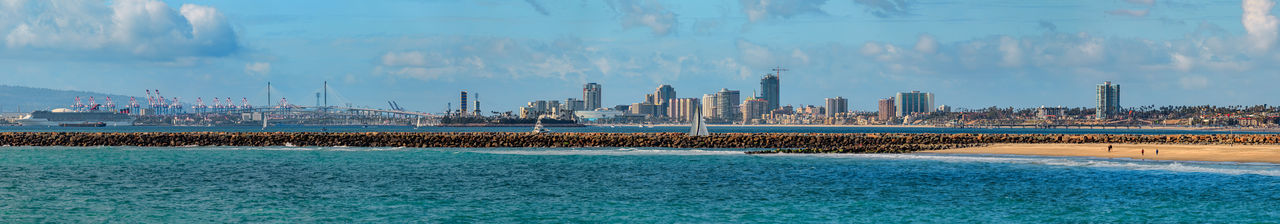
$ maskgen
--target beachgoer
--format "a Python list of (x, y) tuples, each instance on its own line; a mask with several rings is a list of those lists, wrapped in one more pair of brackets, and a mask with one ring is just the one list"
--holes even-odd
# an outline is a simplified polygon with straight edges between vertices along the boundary
[(1144, 155), (1145, 155), (1145, 149), (1142, 149), (1141, 154)]
[(1112, 151), (1112, 145), (1108, 145), (1108, 148), (1107, 149), (1109, 153)]
[(1158, 155), (1159, 154), (1159, 150), (1157, 149), (1155, 149), (1155, 155)]

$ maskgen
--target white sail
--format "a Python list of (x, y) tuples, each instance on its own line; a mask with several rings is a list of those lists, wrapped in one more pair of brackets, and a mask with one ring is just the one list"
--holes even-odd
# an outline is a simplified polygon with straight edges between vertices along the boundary
[(696, 110), (695, 116), (696, 118), (691, 121), (691, 129), (689, 133), (690, 136), (709, 136), (710, 134), (703, 119), (702, 115), (701, 110)]

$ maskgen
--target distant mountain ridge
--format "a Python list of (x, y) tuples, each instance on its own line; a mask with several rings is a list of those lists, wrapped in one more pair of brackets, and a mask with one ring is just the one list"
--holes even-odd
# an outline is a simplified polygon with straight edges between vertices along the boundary
[(106, 97), (110, 97), (117, 106), (120, 107), (129, 103), (129, 96), (84, 91), (64, 90), (5, 85), (0, 85), (0, 112), (30, 112), (36, 110), (43, 110), (59, 108), (70, 108), (75, 102), (75, 97), (80, 96), (83, 103), (88, 104), (89, 97), (95, 97), (98, 104), (105, 104)]

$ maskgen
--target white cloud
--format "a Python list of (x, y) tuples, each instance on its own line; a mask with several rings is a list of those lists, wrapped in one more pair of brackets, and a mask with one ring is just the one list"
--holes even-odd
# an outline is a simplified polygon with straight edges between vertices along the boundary
[(1114, 10), (1110, 10), (1105, 12), (1106, 14), (1115, 15), (1125, 16), (1138, 17), (1144, 17), (1148, 14), (1150, 9), (1133, 10), (1125, 9), (1118, 9)]
[(790, 18), (799, 15), (808, 13), (819, 14), (826, 14), (820, 8), (827, 0), (798, 1), (782, 0), (783, 1), (773, 0), (740, 0), (743, 12), (747, 15), (750, 22), (756, 22), (771, 18)]
[(1268, 51), (1272, 48), (1277, 37), (1277, 19), (1270, 12), (1275, 3), (1269, 0), (1243, 0), (1242, 6), (1243, 12), (1241, 19), (1242, 24), (1247, 32), (1249, 41), (1252, 45), (1250, 49), (1255, 53), (1259, 52)]
[(911, 1), (905, 0), (854, 0), (854, 2), (868, 7), (867, 11), (872, 14), (879, 17), (887, 17), (897, 15), (906, 14), (909, 7), (910, 7)]
[[(757, 22), (773, 18), (790, 18), (805, 14), (824, 15), (828, 14), (820, 8), (827, 3), (827, 0), (740, 0), (739, 2), (743, 11), (747, 16), (749, 22)], [(853, 3), (863, 6), (868, 13), (878, 17), (887, 17), (907, 14), (912, 1), (908, 0), (852, 0)]]
[(612, 0), (607, 2), (610, 7), (621, 14), (621, 22), (624, 27), (634, 27), (639, 26), (648, 27), (655, 35), (664, 36), (672, 32), (678, 23), (676, 14), (666, 9), (655, 0)]
[(25, 57), (36, 56), (54, 56), (58, 58), (70, 58), (91, 56), (114, 58), (138, 58), (168, 60), (183, 57), (210, 57), (227, 56), (240, 50), (237, 36), (222, 14), (216, 9), (204, 6), (185, 4), (178, 11), (163, 2), (152, 0), (122, 0), (107, 4), (97, 1), (43, 1), (9, 0), (0, 6), (4, 15), (0, 15), (0, 35), (4, 40), (3, 52)]
[(251, 63), (247, 63), (244, 69), (246, 73), (254, 75), (265, 75), (270, 74), (271, 70), (271, 64), (267, 62), (255, 62)]
[(1000, 38), (999, 46), (999, 50), (1002, 54), (1002, 58), (1001, 65), (1011, 67), (1022, 66), (1023, 57), (1021, 48), (1020, 41), (1011, 37), (1005, 36)]
[(1205, 88), (1209, 85), (1209, 81), (1207, 78), (1200, 76), (1190, 76), (1186, 77), (1179, 78), (1179, 84), (1182, 88), (1187, 89), (1201, 89)]
[(938, 43), (934, 37), (926, 34), (919, 35), (919, 37), (917, 42), (915, 46), (915, 50), (924, 53), (928, 54), (935, 53), (938, 47)]
[(1150, 6), (1155, 4), (1155, 0), (1124, 0), (1127, 2), (1134, 4), (1145, 5)]
[(387, 66), (427, 66), (426, 58), (421, 52), (417, 51), (410, 51), (408, 52), (389, 52), (385, 54), (381, 57), (381, 61), (382, 65)]

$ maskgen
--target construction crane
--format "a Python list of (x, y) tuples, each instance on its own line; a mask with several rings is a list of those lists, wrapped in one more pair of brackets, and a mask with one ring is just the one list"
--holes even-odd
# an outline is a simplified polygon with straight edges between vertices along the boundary
[(789, 71), (789, 69), (783, 68), (779, 66), (780, 67), (776, 67), (770, 70), (775, 71), (775, 75), (780, 76), (780, 72), (785, 71)]

